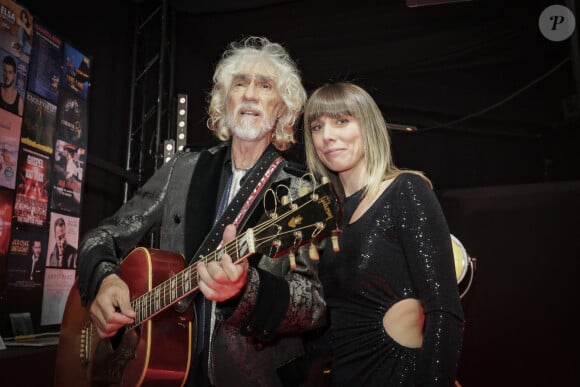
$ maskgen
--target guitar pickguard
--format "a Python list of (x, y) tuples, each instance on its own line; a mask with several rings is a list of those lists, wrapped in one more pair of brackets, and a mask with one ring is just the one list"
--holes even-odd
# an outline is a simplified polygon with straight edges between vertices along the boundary
[[(91, 379), (93, 386), (109, 386), (112, 384), (121, 385), (124, 371), (126, 364), (131, 360), (135, 359), (136, 348), (139, 341), (139, 328), (118, 333), (114, 338), (100, 340), (95, 350), (93, 362), (92, 375)], [(114, 345), (117, 340), (119, 345)]]

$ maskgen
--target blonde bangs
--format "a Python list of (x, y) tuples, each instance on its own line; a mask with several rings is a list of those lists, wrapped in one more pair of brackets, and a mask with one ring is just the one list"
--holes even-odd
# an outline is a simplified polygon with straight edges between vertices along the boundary
[(320, 89), (311, 96), (306, 105), (304, 115), (305, 124), (308, 127), (312, 121), (316, 120), (322, 116), (337, 118), (343, 115), (354, 115), (350, 102), (349, 97), (344, 91), (336, 88), (328, 88), (326, 89)]

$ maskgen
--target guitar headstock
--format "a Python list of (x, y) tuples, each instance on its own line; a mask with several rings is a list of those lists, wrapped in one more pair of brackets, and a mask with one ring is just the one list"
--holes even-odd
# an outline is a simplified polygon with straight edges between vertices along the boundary
[[(253, 235), (255, 251), (276, 258), (289, 252), (292, 260), (292, 251), (303, 245), (331, 235), (334, 240), (341, 230), (342, 224), (342, 208), (338, 197), (331, 183), (327, 182), (318, 186), (312, 191), (275, 209), (275, 212), (265, 214), (251, 231)], [(336, 250), (338, 246), (333, 244)]]

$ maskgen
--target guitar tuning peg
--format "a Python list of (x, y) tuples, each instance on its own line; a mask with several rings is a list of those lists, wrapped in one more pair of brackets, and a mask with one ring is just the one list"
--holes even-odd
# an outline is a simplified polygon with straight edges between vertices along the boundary
[(292, 270), (296, 269), (297, 265), (296, 264), (295, 254), (294, 251), (290, 250), (289, 254), (290, 266)]
[(281, 204), (283, 205), (287, 205), (289, 203), (289, 199), (288, 195), (285, 195), (281, 197)]
[(319, 259), (319, 257), (318, 250), (314, 244), (315, 243), (311, 243), (309, 247), (309, 253), (310, 259), (314, 261), (318, 261)]
[(340, 250), (339, 244), (338, 241), (338, 236), (336, 232), (333, 232), (331, 238), (332, 245), (334, 253), (335, 252), (339, 252)]
[(301, 197), (307, 195), (311, 191), (309, 187), (307, 186), (301, 186), (298, 191), (299, 197)]

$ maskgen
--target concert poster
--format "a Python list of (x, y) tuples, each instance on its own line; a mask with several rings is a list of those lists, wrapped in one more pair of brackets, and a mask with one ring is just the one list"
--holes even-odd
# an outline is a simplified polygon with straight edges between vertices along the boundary
[(86, 149), (65, 141), (58, 139), (55, 145), (54, 160), (53, 167), (52, 188), (51, 209), (58, 210), (75, 215), (79, 215), (83, 183), (83, 179), (86, 163)]
[[(28, 9), (11, 0), (0, 0), (0, 46), (14, 57), (25, 63), (29, 62), (30, 55), (32, 48), (34, 18)], [(27, 18), (29, 23), (24, 23)]]
[(20, 144), (21, 128), (22, 118), (1, 108), (0, 111), (0, 151), (1, 155), (0, 160), (0, 185), (11, 189), (15, 189), (18, 154)]
[(44, 279), (45, 264), (47, 251), (47, 236), (46, 232), (37, 231), (33, 232), (23, 230), (15, 229), (12, 232), (8, 255), (7, 270), (7, 287), (12, 288), (31, 289), (41, 287)]
[(88, 123), (86, 107), (86, 101), (77, 95), (66, 89), (62, 89), (59, 96), (59, 102), (58, 104), (56, 137), (73, 144), (86, 147), (87, 141), (87, 123)]
[(46, 267), (45, 271), (44, 286), (41, 310), (41, 325), (53, 325), (61, 323), (67, 299), (75, 280), (75, 271), (56, 268)]
[(67, 88), (71, 90), (77, 95), (86, 101), (88, 94), (88, 90), (90, 86), (91, 76), (91, 60), (72, 46), (65, 42), (63, 46), (62, 80), (62, 84)]
[(38, 149), (46, 153), (53, 154), (54, 139), (56, 128), (56, 116), (57, 106), (45, 99), (29, 91), (26, 95), (26, 99), (22, 124), (21, 142), (29, 147)]
[[(44, 273), (44, 262), (43, 258), (46, 254), (46, 232), (29, 232), (13, 228), (7, 257), (6, 271), (2, 278), (6, 280), (4, 287), (4, 310), (0, 314), (11, 314), (17, 312), (26, 312), (30, 313), (35, 327), (39, 327), (42, 300)], [(40, 251), (40, 257), (33, 259), (33, 253)]]
[(49, 194), (48, 194), (50, 174), (50, 159), (48, 155), (36, 150), (31, 149), (23, 145), (20, 150), (16, 182), (16, 195), (14, 203), (14, 212), (13, 217), (17, 225), (25, 226), (31, 226), (43, 228), (46, 226)]
[(52, 325), (61, 323), (68, 295), (75, 279), (76, 271), (74, 267), (76, 263), (67, 268), (59, 266), (56, 259), (59, 249), (56, 236), (57, 232), (57, 225), (64, 228), (65, 241), (64, 254), (69, 256), (74, 255), (75, 260), (77, 252), (79, 235), (79, 218), (53, 212), (52, 211), (50, 219), (50, 227), (46, 265), (45, 270), (44, 287), (41, 312), (41, 325)]
[(28, 72), (28, 90), (33, 92), (44, 98), (54, 104), (57, 104), (59, 92), (61, 84), (62, 44), (62, 40), (41, 25), (36, 24), (34, 31), (33, 50), (34, 54), (30, 60)]
[[(26, 89), (27, 78), (28, 74), (28, 63), (25, 62), (11, 55), (4, 50), (0, 48), (0, 65), (4, 60), (4, 58), (8, 56), (12, 56), (16, 64), (16, 72), (15, 87), (18, 93), (24, 98)], [(0, 80), (2, 82), (4, 82), (3, 74)]]
[[(61, 267), (65, 269), (76, 269), (76, 256), (79, 238), (79, 225), (80, 221), (79, 217), (76, 217), (65, 214), (52, 211), (50, 218), (50, 224), (46, 262), (46, 267)], [(59, 255), (59, 247), (63, 248), (57, 244), (57, 238), (56, 234), (64, 232), (64, 239), (58, 238), (61, 242), (64, 242), (64, 248), (65, 252), (71, 255), (75, 255), (72, 262), (62, 262), (60, 265), (58, 261)]]
[(9, 241), (11, 232), (12, 224), (13, 205), (14, 199), (14, 191), (4, 188), (0, 188), (0, 256), (4, 256), (8, 253)]
[(0, 187), (0, 290), (5, 288), (6, 270), (7, 257), (12, 224), (12, 212), (14, 197), (14, 191), (9, 189)]

